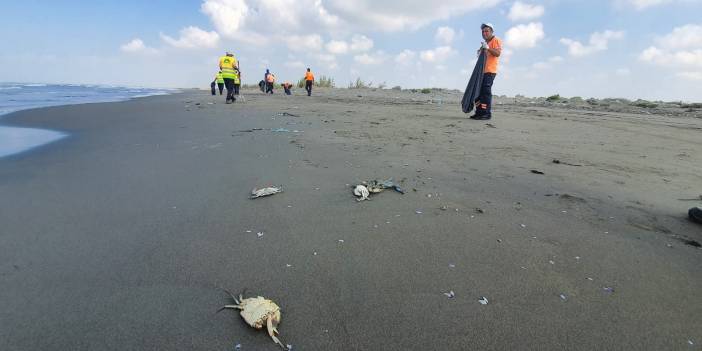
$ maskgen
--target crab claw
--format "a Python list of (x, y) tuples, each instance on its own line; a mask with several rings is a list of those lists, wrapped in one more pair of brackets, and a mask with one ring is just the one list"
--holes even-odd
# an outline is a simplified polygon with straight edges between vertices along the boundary
[(267, 328), (269, 336), (271, 337), (274, 342), (280, 346), (285, 350), (287, 350), (287, 348), (274, 334), (278, 334), (277, 328), (273, 326), (272, 322), (272, 318), (268, 318), (267, 321)]

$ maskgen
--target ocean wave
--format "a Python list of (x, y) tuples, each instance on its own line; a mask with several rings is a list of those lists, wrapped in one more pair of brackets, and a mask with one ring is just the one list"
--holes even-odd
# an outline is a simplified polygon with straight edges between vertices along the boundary
[(48, 85), (46, 84), (26, 84), (22, 86), (26, 87), (45, 87)]
[(11, 90), (20, 89), (23, 87), (15, 86), (10, 86), (8, 87), (0, 87), (0, 90)]

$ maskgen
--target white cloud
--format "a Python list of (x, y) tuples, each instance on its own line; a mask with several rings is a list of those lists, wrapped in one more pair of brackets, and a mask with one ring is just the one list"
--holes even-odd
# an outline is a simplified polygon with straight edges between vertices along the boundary
[(344, 41), (335, 40), (331, 40), (326, 44), (326, 48), (330, 53), (335, 54), (346, 54), (349, 50), (349, 44)]
[(585, 56), (597, 52), (607, 50), (609, 41), (622, 39), (624, 36), (624, 31), (613, 31), (607, 30), (603, 32), (596, 32), (591, 35), (589, 40), (589, 44), (585, 45), (578, 41), (567, 38), (560, 39), (560, 42), (568, 47), (569, 54), (572, 56), (577, 57)]
[(516, 1), (512, 6), (509, 11), (508, 18), (513, 21), (530, 20), (538, 18), (543, 15), (545, 10), (543, 6), (537, 5), (526, 4), (519, 1)]
[(559, 56), (552, 56), (554, 57), (550, 57), (547, 61), (538, 62), (532, 65), (533, 69), (543, 70), (551, 68), (555, 66), (555, 65), (564, 61), (563, 57)]
[(702, 48), (702, 25), (688, 24), (683, 26), (674, 28), (672, 32), (660, 38), (656, 39), (656, 43), (660, 46), (666, 48), (674, 49), (697, 48)]
[(125, 44), (123, 44), (120, 48), (123, 52), (132, 53), (156, 53), (157, 50), (146, 46), (140, 38), (136, 38)]
[(292, 68), (304, 68), (305, 66), (303, 62), (299, 61), (287, 61), (284, 65), (285, 67)]
[(702, 34), (702, 26), (698, 25), (689, 24), (681, 27), (674, 28), (672, 32), (662, 37), (655, 39), (656, 45), (650, 46), (639, 54), (639, 60), (665, 68), (676, 71), (676, 76), (689, 80), (702, 80), (702, 38), (698, 37)]
[(316, 34), (312, 34), (310, 35), (292, 35), (285, 39), (287, 45), (290, 50), (297, 51), (320, 51), (323, 45), (323, 41), (321, 36)]
[(536, 46), (540, 40), (544, 38), (543, 24), (539, 22), (531, 22), (533, 23), (519, 25), (511, 28), (506, 32), (505, 38), (507, 46), (517, 49), (524, 48), (532, 48)]
[(212, 48), (217, 46), (220, 38), (218, 33), (213, 31), (209, 32), (203, 30), (197, 27), (190, 26), (180, 30), (180, 38), (176, 39), (173, 38), (164, 34), (161, 34), (162, 40), (173, 47), (186, 49), (201, 48)]
[(616, 68), (615, 74), (618, 76), (626, 77), (631, 75), (631, 73), (630, 69), (626, 68), (618, 68), (617, 70)]
[(237, 32), (243, 25), (249, 13), (249, 8), (247, 5), (245, 0), (205, 0), (201, 6), (201, 11), (210, 17), (217, 31), (225, 37), (234, 38)]
[(671, 0), (627, 0), (627, 3), (632, 6), (637, 10), (641, 10), (654, 6), (660, 5), (671, 2)]
[(413, 51), (408, 49), (406, 49), (394, 57), (395, 62), (401, 65), (409, 65), (414, 62), (416, 55), (417, 54)]
[(444, 61), (455, 54), (457, 53), (452, 47), (448, 46), (442, 46), (431, 50), (420, 51), (420, 59), (425, 62), (436, 63)]
[(376, 30), (387, 31), (399, 31), (420, 28), (435, 21), (460, 16), (471, 11), (494, 7), (503, 0), (447, 0), (428, 6), (426, 1), (414, 0), (388, 0), (384, 1), (366, 0), (348, 1), (344, 0), (204, 0), (200, 10), (209, 17), (215, 28), (223, 37), (235, 39), (244, 39), (243, 33), (249, 32), (274, 35), (282, 28), (290, 34), (310, 34), (311, 31), (332, 30), (339, 32)]
[(370, 54), (366, 53), (359, 55), (354, 56), (354, 60), (358, 63), (365, 65), (375, 65), (383, 63), (386, 59), (385, 54), (381, 51), (379, 51), (374, 54)]
[(678, 77), (689, 80), (698, 81), (702, 81), (702, 72), (693, 72), (685, 71), (677, 74)]
[(448, 27), (438, 27), (435, 35), (435, 39), (439, 44), (446, 45), (450, 45), (453, 41), (455, 38), (456, 34), (455, 32), (452, 28)]
[(373, 40), (363, 35), (354, 35), (351, 40), (350, 49), (355, 52), (364, 52), (369, 50), (373, 48), (374, 44)]

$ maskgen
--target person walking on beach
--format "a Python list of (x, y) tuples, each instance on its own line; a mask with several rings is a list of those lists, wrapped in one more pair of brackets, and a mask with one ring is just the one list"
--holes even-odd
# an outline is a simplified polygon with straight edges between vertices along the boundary
[(305, 74), (305, 87), (308, 96), (311, 96), (312, 91), (312, 87), (315, 79), (313, 74), (310, 69), (311, 68), (307, 68), (307, 72)]
[(236, 101), (236, 98), (234, 96), (234, 83), (236, 76), (236, 70), (238, 70), (238, 63), (236, 59), (232, 53), (226, 52), (225, 56), (220, 57), (219, 62), (219, 67), (223, 77), (224, 83), (226, 87), (227, 91), (226, 103), (228, 104)]
[(476, 111), (474, 115), (469, 118), (479, 120), (487, 120), (491, 119), (492, 91), (491, 89), (497, 73), (499, 56), (501, 55), (502, 45), (502, 41), (494, 35), (494, 26), (490, 23), (486, 23), (481, 25), (483, 41), (479, 50), (479, 54), (486, 54), (486, 59), (483, 79), (479, 96), (476, 102)]
[[(217, 83), (216, 84), (219, 90), (219, 95), (222, 95), (225, 83), (224, 85), (224, 78), (222, 74), (222, 71), (219, 71), (216, 75), (214, 79), (213, 84)], [(213, 95), (215, 95), (214, 91), (213, 90)]]
[(264, 78), (266, 85), (266, 91), (267, 95), (268, 93), (273, 94), (273, 90), (275, 81), (275, 75), (273, 74), (267, 69)]
[(238, 66), (235, 70), (236, 76), (235, 74), (234, 83), (234, 94), (233, 94), (235, 98), (239, 96), (239, 94), (241, 83), (241, 72)]

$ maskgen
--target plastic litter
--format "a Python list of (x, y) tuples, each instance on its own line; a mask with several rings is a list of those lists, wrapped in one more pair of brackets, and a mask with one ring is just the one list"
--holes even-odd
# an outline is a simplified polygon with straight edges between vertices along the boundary
[(489, 302), (487, 298), (486, 297), (482, 297), (478, 300), (479, 302), (479, 303), (483, 305), (487, 305)]
[(564, 301), (568, 300), (567, 299), (567, 296), (564, 294), (560, 294), (559, 297)]
[(611, 287), (603, 287), (603, 290), (606, 292), (610, 293), (614, 293), (615, 289)]
[(541, 171), (533, 169), (532, 168), (531, 173), (535, 174), (544, 175), (545, 173)]
[(452, 290), (446, 293), (443, 294), (449, 298), (454, 298), (455, 296), (455, 294)]
[(242, 346), (241, 344), (236, 344), (235, 346), (235, 350), (240, 350)]
[(424, 213), (420, 210), (416, 210), (415, 213), (417, 214), (421, 214)]
[(257, 235), (258, 238), (260, 238), (265, 234), (262, 232), (258, 232)]
[(364, 181), (360, 184), (353, 186), (353, 192), (355, 196), (360, 197), (359, 201), (367, 200), (370, 195), (382, 192), (386, 189), (392, 189), (402, 194), (406, 192), (398, 185), (394, 183), (392, 178), (388, 179), (383, 181), (375, 180)]
[(268, 196), (276, 194), (282, 192), (282, 186), (277, 186), (279, 187), (267, 187), (259, 189), (254, 188), (252, 191), (251, 195), (251, 199), (256, 199), (256, 198)]

